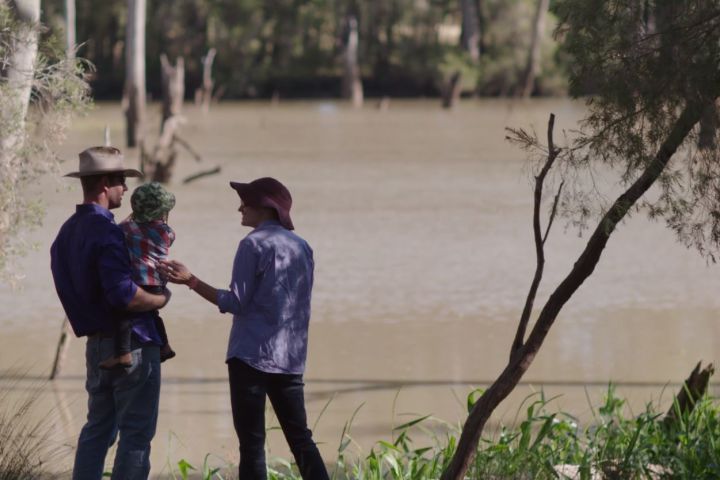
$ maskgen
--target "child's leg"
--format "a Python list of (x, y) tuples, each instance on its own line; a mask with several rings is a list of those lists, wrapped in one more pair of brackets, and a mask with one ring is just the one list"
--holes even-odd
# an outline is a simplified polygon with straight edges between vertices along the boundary
[(155, 315), (155, 326), (157, 330), (163, 345), (161, 346), (160, 354), (161, 362), (167, 360), (176, 356), (176, 354), (172, 348), (170, 347), (165, 327), (162, 319), (159, 315)]
[(99, 364), (100, 368), (105, 369), (110, 369), (120, 367), (127, 367), (132, 366), (131, 343), (131, 334), (132, 320), (119, 320), (116, 324), (116, 330), (114, 335), (115, 343), (115, 356), (105, 360)]
[(121, 320), (117, 322), (117, 329), (115, 337), (115, 352), (118, 357), (130, 354), (131, 350), (132, 320)]
[(155, 326), (157, 330), (161, 340), (163, 347), (169, 343), (165, 327), (164, 322), (160, 316), (156, 314), (155, 319)]

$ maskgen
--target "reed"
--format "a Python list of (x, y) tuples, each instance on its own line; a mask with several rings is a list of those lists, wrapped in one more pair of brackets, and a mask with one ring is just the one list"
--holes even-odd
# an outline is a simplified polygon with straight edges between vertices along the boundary
[(50, 440), (52, 425), (49, 414), (37, 416), (38, 400), (44, 384), (34, 384), (29, 387), (25, 386), (27, 375), (23, 374), (3, 375), (3, 378), (12, 378), (0, 391), (0, 480), (30, 480), (51, 478), (47, 467), (51, 465), (59, 451)]

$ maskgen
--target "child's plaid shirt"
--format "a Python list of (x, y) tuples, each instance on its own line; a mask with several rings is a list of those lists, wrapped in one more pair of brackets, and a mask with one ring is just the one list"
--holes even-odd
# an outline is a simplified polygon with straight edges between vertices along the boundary
[(175, 232), (163, 221), (159, 220), (143, 223), (137, 223), (131, 219), (119, 224), (125, 235), (125, 240), (130, 256), (133, 280), (139, 285), (154, 286), (163, 286), (167, 283), (160, 275), (157, 269), (158, 262), (167, 258), (169, 248), (175, 239)]

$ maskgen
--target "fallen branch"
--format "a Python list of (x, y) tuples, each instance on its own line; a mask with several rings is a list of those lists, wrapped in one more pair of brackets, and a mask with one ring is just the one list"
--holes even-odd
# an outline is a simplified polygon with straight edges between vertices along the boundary
[(209, 170), (202, 171), (187, 177), (183, 180), (183, 184), (186, 184), (196, 180), (203, 177), (220, 173), (221, 169), (220, 165), (214, 168)]

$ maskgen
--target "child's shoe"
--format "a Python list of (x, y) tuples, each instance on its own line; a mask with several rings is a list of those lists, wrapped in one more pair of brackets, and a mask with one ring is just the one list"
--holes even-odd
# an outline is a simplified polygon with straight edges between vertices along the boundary
[(106, 359), (99, 364), (99, 368), (105, 370), (109, 370), (119, 368), (128, 368), (132, 366), (132, 356), (130, 352), (128, 353)]
[(160, 357), (161, 363), (176, 356), (176, 354), (173, 349), (168, 345), (170, 344), (166, 344), (161, 347), (160, 353)]

